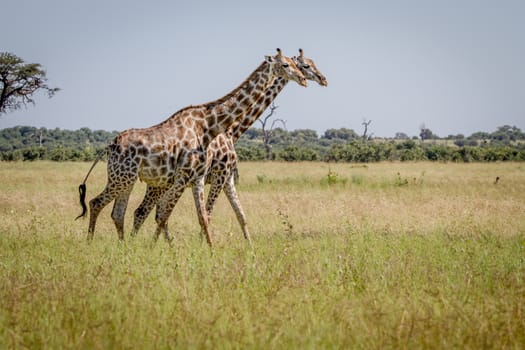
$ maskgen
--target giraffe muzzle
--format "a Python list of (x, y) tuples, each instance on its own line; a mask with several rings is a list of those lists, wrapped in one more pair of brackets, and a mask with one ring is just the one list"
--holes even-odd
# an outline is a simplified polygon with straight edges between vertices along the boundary
[(298, 82), (298, 84), (304, 87), (307, 87), (307, 80), (304, 78), (299, 78), (297, 82)]

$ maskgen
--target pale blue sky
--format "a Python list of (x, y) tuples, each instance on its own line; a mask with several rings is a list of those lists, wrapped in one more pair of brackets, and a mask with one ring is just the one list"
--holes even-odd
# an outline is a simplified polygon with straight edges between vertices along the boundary
[(298, 1), (294, 0), (242, 1), (130, 1), (18, 0), (3, 3), (0, 9), (3, 25), (0, 51), (9, 51), (29, 62), (40, 62), (47, 71), (49, 85), (63, 89), (54, 98), (38, 97), (36, 105), (0, 117), (0, 128), (23, 125), (51, 128), (121, 130), (132, 127), (145, 127), (158, 123), (182, 107), (207, 102), (221, 97), (237, 86), (262, 62), (264, 55), (273, 54), (278, 46), (286, 55), (293, 56), (301, 46), (328, 79), (330, 85), (325, 88), (312, 83), (306, 89), (291, 82), (277, 99), (278, 117), (286, 119), (288, 130), (304, 128), (315, 129), (320, 135), (328, 128), (348, 127), (361, 132), (363, 118), (371, 119), (370, 131), (376, 136), (393, 136), (397, 131), (416, 136), (422, 123), (440, 136), (461, 133), (468, 135), (476, 131), (494, 131), (497, 126), (508, 124), (525, 128), (525, 1), (469, 1), (453, 0), (431, 1)]

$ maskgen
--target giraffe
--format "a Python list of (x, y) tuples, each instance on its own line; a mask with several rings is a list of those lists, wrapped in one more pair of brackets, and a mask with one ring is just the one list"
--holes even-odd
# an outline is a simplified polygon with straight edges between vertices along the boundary
[[(206, 208), (208, 215), (208, 220), (210, 220), (215, 202), (222, 190), (225, 194), (235, 213), (242, 230), (244, 236), (246, 240), (251, 241), (250, 236), (247, 226), (246, 217), (240, 203), (235, 185), (234, 175), (237, 170), (237, 156), (234, 145), (241, 135), (249, 129), (262, 113), (256, 114), (252, 112), (239, 122), (234, 123), (226, 133), (221, 134), (212, 142), (208, 148), (208, 155), (212, 160), (212, 165), (207, 173), (206, 182), (211, 185), (206, 204)], [(311, 59), (304, 56), (304, 52), (300, 47), (299, 52), (299, 56), (292, 57), (293, 61), (303, 74), (307, 80), (311, 80), (316, 82), (323, 87), (328, 85), (327, 79), (319, 70)], [(268, 106), (286, 86), (287, 81), (280, 78), (276, 78), (271, 86), (267, 89), (266, 94), (272, 97), (268, 104), (264, 108), (265, 110)]]
[[(206, 170), (206, 183), (211, 184), (206, 204), (206, 210), (209, 220), (211, 216), (215, 202), (221, 191), (224, 191), (235, 213), (244, 235), (245, 239), (251, 242), (250, 234), (247, 227), (245, 215), (240, 203), (235, 186), (233, 173), (237, 163), (237, 155), (235, 151), (234, 144), (238, 139), (260, 116), (287, 84), (288, 80), (277, 76), (265, 92), (265, 99), (259, 107), (253, 109), (240, 120), (233, 124), (227, 132), (219, 134), (210, 144), (207, 149), (208, 168)], [(327, 86), (327, 81), (317, 68), (312, 60), (305, 57), (302, 49), (299, 49), (300, 56), (291, 58), (294, 62), (306, 79), (315, 81), (322, 86)], [(166, 226), (164, 233), (165, 237), (168, 241), (172, 240), (167, 232)], [(176, 203), (180, 197), (169, 198), (169, 201)], [(138, 225), (134, 225), (134, 232), (136, 233), (140, 227), (141, 221)], [(158, 228), (155, 234), (155, 240), (161, 234)], [(158, 210), (161, 210), (158, 205)]]
[[(139, 179), (147, 184), (147, 192), (154, 201), (153, 206), (168, 189), (180, 190), (192, 184), (194, 198), (201, 229), (205, 232), (207, 243), (212, 247), (212, 238), (208, 228), (207, 217), (204, 207), (203, 182), (206, 166), (206, 149), (215, 137), (229, 128), (234, 122), (253, 108), (255, 102), (261, 99), (267, 86), (278, 76), (295, 81), (302, 86), (306, 86), (306, 80), (292, 60), (282, 55), (279, 49), (276, 56), (267, 56), (255, 71), (235, 89), (223, 97), (208, 103), (197, 105), (191, 105), (180, 110), (164, 121), (149, 128), (137, 129), (129, 129), (122, 132), (107, 146), (107, 184), (103, 191), (89, 202), (90, 213), (88, 235), (88, 240), (93, 239), (97, 218), (101, 210), (112, 201), (115, 201), (111, 215), (120, 240), (124, 240), (124, 218), (129, 197), (135, 182)], [(77, 218), (85, 216), (86, 211), (85, 199), (87, 178), (98, 160), (97, 158), (79, 188), (82, 212)], [(146, 216), (149, 212), (147, 207), (141, 205), (134, 215), (141, 214)]]

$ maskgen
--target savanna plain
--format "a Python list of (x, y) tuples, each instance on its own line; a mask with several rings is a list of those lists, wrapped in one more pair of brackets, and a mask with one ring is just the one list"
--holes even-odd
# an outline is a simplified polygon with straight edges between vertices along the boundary
[[(263, 162), (240, 164), (238, 189), (253, 240), (252, 247), (245, 240), (225, 195), (220, 196), (210, 224), (217, 244), (211, 250), (201, 236), (190, 190), (186, 192), (170, 217), (169, 226), (174, 239), (171, 246), (163, 238), (154, 243), (155, 215), (150, 216), (137, 237), (129, 238), (133, 213), (145, 191), (145, 184), (137, 183), (131, 197), (126, 218), (126, 240), (119, 243), (110, 215), (111, 205), (101, 213), (93, 241), (86, 241), (88, 220), (73, 220), (80, 212), (77, 189), (91, 163), (56, 163), (42, 162), (0, 163), (0, 349), (166, 349), (171, 348), (254, 349), (432, 349), (523, 349), (525, 345), (525, 163), (400, 163), (348, 164)], [(87, 183), (88, 201), (102, 190), (106, 181), (105, 164), (98, 164)]]

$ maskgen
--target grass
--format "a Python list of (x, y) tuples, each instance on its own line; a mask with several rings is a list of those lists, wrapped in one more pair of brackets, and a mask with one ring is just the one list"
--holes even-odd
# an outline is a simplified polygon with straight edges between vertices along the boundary
[[(244, 241), (234, 215), (224, 196), (220, 197), (211, 223), (217, 244), (211, 253), (201, 238), (190, 191), (183, 196), (169, 223), (175, 239), (172, 248), (162, 241), (152, 243), (155, 222), (149, 217), (138, 237), (118, 243), (108, 207), (101, 214), (93, 242), (86, 242), (87, 220), (73, 220), (79, 211), (77, 187), (91, 164), (38, 162), (34, 163), (0, 163), (0, 349), (23, 348), (134, 348), (147, 349), (178, 348), (354, 348), (358, 349), (383, 348), (498, 348), (522, 349), (525, 345), (525, 167), (523, 163), (474, 164), (392, 163), (361, 165), (312, 163), (242, 163), (238, 188), (255, 245), (252, 251)], [(98, 166), (88, 181), (88, 200), (102, 190), (106, 180), (104, 166)], [(133, 212), (144, 193), (144, 184), (137, 184), (130, 202), (126, 225), (129, 233)]]

